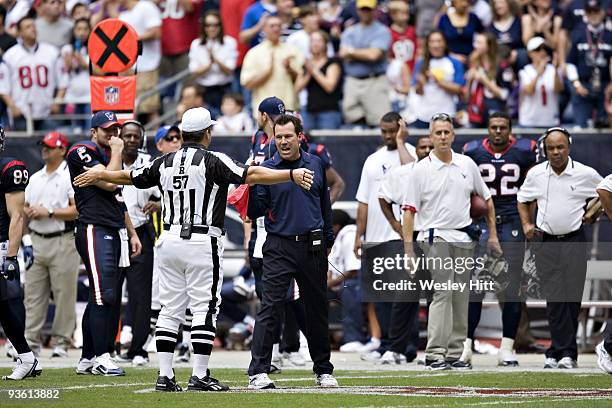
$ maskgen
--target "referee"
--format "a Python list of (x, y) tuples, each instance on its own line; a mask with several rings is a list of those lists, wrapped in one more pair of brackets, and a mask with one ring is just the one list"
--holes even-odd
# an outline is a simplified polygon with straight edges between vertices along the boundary
[(331, 249), (334, 239), (330, 198), (324, 168), (319, 158), (300, 149), (300, 140), (298, 135), (302, 133), (302, 125), (300, 119), (292, 115), (283, 114), (276, 119), (274, 127), (275, 143), (279, 151), (271, 158), (263, 162), (260, 167), (285, 170), (305, 167), (314, 172), (314, 180), (312, 188), (306, 191), (287, 184), (269, 187), (260, 186), (250, 189), (248, 215), (251, 220), (266, 214), (265, 227), (268, 234), (263, 247), (263, 284), (261, 308), (257, 315), (251, 350), (252, 359), (249, 368), (249, 389), (267, 389), (276, 387), (268, 375), (272, 355), (273, 340), (279, 323), (278, 317), (283, 315), (287, 292), (293, 279), (296, 279), (306, 310), (306, 333), (318, 385), (325, 387), (338, 386), (337, 380), (332, 376), (333, 366), (330, 361), (330, 346), (328, 336), (328, 316), (326, 290), (327, 263), (326, 252)]
[[(158, 185), (162, 194), (164, 231), (159, 239), (158, 252), (160, 280), (160, 301), (162, 308), (156, 325), (156, 342), (160, 371), (155, 390), (173, 392), (182, 390), (175, 380), (172, 364), (173, 353), (176, 345), (179, 325), (184, 322), (185, 310), (188, 304), (193, 314), (191, 338), (194, 354), (192, 375), (189, 381), (188, 391), (227, 391), (229, 388), (210, 376), (207, 369), (215, 335), (216, 320), (219, 308), (223, 268), (223, 227), (228, 188), (229, 184), (264, 184), (285, 183), (293, 180), (302, 187), (309, 188), (313, 181), (312, 172), (306, 169), (275, 171), (259, 166), (249, 167), (233, 160), (224, 154), (206, 150), (211, 141), (213, 124), (209, 111), (203, 108), (193, 108), (185, 112), (182, 118), (181, 131), (184, 144), (177, 152), (166, 154), (137, 170), (107, 171), (93, 168), (74, 181), (77, 186), (89, 185), (101, 180), (127, 185), (131, 184), (143, 190)], [(197, 254), (194, 258), (186, 254)]]

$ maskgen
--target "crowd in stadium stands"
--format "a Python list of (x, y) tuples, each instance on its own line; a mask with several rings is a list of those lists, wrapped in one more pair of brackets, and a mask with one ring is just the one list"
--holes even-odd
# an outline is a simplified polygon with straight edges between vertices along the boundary
[[(0, 68), (0, 88), (3, 122), (16, 130), (24, 130), (26, 116), (30, 115), (37, 129), (48, 130), (63, 125), (87, 128), (85, 121), (68, 123), (50, 120), (49, 113), (89, 113), (89, 66), (87, 42), (93, 26), (105, 18), (119, 18), (134, 27), (144, 47), (137, 64), (137, 94), (151, 90), (162, 80), (188, 69), (191, 73), (182, 84), (189, 85), (222, 124), (216, 129), (221, 133), (250, 132), (254, 125), (250, 117), (264, 97), (275, 95), (285, 101), (288, 109), (301, 112), (306, 129), (375, 127), (383, 113), (392, 110), (400, 113), (411, 127), (426, 127), (432, 114), (441, 111), (452, 114), (457, 126), (483, 128), (490, 112), (505, 110), (523, 127), (544, 127), (564, 123), (583, 128), (608, 126), (612, 104), (612, 88), (610, 84), (610, 57), (612, 53), (612, 3), (608, 0), (390, 0), (327, 0), (318, 2), (301, 0), (139, 0), (4, 0), (0, 2), (0, 48), (4, 56)], [(144, 99), (137, 108), (139, 119), (146, 121), (156, 118), (173, 95), (174, 87)], [(185, 109), (181, 100), (178, 113)]]

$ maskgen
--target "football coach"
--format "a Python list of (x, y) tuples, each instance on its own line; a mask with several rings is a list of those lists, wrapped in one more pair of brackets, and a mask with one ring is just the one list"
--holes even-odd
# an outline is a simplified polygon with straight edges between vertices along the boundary
[(332, 387), (339, 385), (332, 375), (333, 367), (330, 361), (330, 347), (328, 335), (327, 276), (327, 254), (334, 242), (331, 205), (325, 171), (319, 158), (300, 149), (300, 135), (303, 131), (300, 119), (292, 115), (283, 114), (276, 119), (274, 127), (274, 137), (278, 152), (260, 165), (273, 169), (288, 169), (307, 168), (314, 172), (314, 179), (310, 190), (292, 188), (294, 183), (284, 183), (273, 186), (250, 186), (248, 212), (249, 218), (254, 219), (265, 215), (265, 227), (268, 234), (263, 247), (263, 285), (261, 307), (257, 315), (251, 348), (252, 359), (248, 371), (250, 389), (266, 389), (276, 387), (268, 375), (276, 329), (283, 314), (291, 279), (296, 279), (305, 306), (307, 322), (306, 334), (312, 359), (317, 386)]

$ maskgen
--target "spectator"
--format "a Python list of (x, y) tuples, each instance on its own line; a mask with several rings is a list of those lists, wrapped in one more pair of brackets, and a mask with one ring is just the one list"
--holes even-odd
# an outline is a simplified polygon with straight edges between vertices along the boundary
[(36, 8), (37, 13), (36, 24), (39, 42), (45, 42), (55, 46), (59, 49), (64, 45), (69, 43), (72, 33), (72, 21), (68, 18), (64, 16), (65, 10), (65, 5), (63, 0), (41, 0), (40, 5)]
[(7, 93), (1, 95), (9, 110), (13, 123), (12, 130), (26, 130), (26, 117), (33, 119), (35, 128), (46, 129), (53, 128), (55, 124), (48, 120), (50, 112), (57, 113), (61, 110), (59, 105), (54, 104), (54, 97), (63, 98), (68, 79), (61, 71), (61, 63), (58, 49), (50, 44), (36, 42), (37, 34), (35, 23), (32, 17), (27, 16), (18, 21), (17, 28), (20, 41), (2, 56), (9, 69), (9, 77), (3, 79), (9, 83), (6, 87)]
[(433, 31), (426, 37), (423, 58), (417, 61), (413, 78), (414, 93), (412, 91), (410, 104), (416, 120), (410, 125), (417, 128), (428, 128), (430, 119), (436, 112), (441, 111), (453, 116), (456, 111), (456, 99), (462, 92), (462, 87), (465, 83), (463, 66), (460, 61), (448, 55), (448, 51), (445, 38), (440, 31)]
[(91, 13), (89, 9), (85, 4), (80, 2), (76, 2), (72, 7), (71, 11), (70, 12), (70, 17), (72, 21), (76, 21), (82, 18), (85, 18), (89, 20), (91, 17)]
[(243, 18), (247, 10), (252, 3), (252, 0), (225, 0), (220, 3), (220, 12), (224, 33), (235, 39), (238, 43), (238, 51), (239, 53), (237, 63), (238, 70), (236, 70), (233, 89), (235, 91), (239, 91), (239, 70), (241, 66), (245, 55), (249, 48), (248, 45), (240, 41), (240, 29)]
[(508, 98), (512, 84), (505, 83), (500, 68), (500, 60), (496, 38), (493, 33), (488, 32), (483, 34), (476, 34), (474, 44), (474, 50), (470, 56), (470, 68), (466, 74), (466, 78), (469, 104), (468, 111), (470, 123), (475, 126), (484, 128), (488, 121), (489, 115), (494, 112), (501, 112), (505, 111), (505, 102)]
[(320, 129), (338, 129), (343, 121), (340, 111), (341, 89), (341, 77), (342, 73), (341, 62), (336, 58), (328, 58), (327, 54), (329, 37), (324, 31), (314, 31), (310, 36), (310, 50), (311, 58), (305, 61), (304, 68), (298, 75), (295, 86), (297, 93), (304, 89), (308, 90), (306, 108), (301, 112), (305, 130)]
[(274, 95), (284, 101), (287, 109), (298, 110), (298, 103), (294, 87), (298, 72), (304, 64), (304, 58), (298, 49), (291, 45), (280, 42), (281, 32), (281, 19), (275, 16), (271, 16), (266, 19), (264, 30), (266, 38), (261, 44), (249, 50), (244, 61), (241, 73), (241, 84), (252, 92), (252, 112), (256, 112), (260, 102), (270, 95)]
[(555, 11), (552, 5), (552, 0), (532, 0), (527, 7), (527, 12), (522, 15), (522, 35), (523, 43), (527, 46), (529, 40), (536, 36), (544, 38), (547, 46), (553, 50), (557, 49), (558, 42), (562, 20), (561, 16)]
[(493, 0), (493, 22), (489, 29), (495, 36), (499, 45), (504, 45), (508, 47), (512, 50), (512, 63), (516, 62), (519, 69), (528, 63), (528, 58), (524, 47), (522, 34), (521, 13), (520, 7), (516, 0)]
[(388, 95), (389, 85), (385, 74), (387, 66), (387, 56), (391, 43), (391, 38), (388, 28), (374, 19), (373, 13), (377, 6), (376, 0), (357, 0), (356, 5), (358, 14), (360, 19), (359, 23), (347, 28), (342, 35), (339, 56), (344, 60), (344, 69), (347, 75), (344, 85), (343, 112), (344, 118), (347, 123), (355, 124), (363, 120), (370, 126), (376, 126), (384, 114), (390, 110), (390, 103)]
[(0, 55), (7, 51), (11, 47), (16, 44), (16, 39), (5, 30), (5, 24), (7, 12), (4, 6), (0, 5)]
[[(200, 85), (196, 84), (190, 84), (182, 88), (181, 93), (181, 97), (179, 102), (176, 108), (177, 114), (177, 119), (179, 122), (183, 114), (186, 110), (197, 107), (203, 107), (208, 108), (204, 98), (205, 96), (205, 88)], [(211, 112), (211, 117), (216, 118), (219, 112)]]
[(408, 24), (409, 20), (409, 11), (408, 4), (403, 1), (393, 0), (388, 5), (389, 12), (392, 22), (390, 29), (392, 41), (389, 65), (387, 69), (387, 76), (391, 85), (389, 96), (391, 102), (392, 110), (396, 112), (401, 112), (407, 107), (408, 95), (417, 52), (417, 46), (416, 33), (414, 27)]
[(249, 44), (251, 48), (255, 47), (265, 39), (262, 31), (265, 25), (268, 16), (275, 15), (277, 11), (275, 0), (259, 0), (250, 7), (248, 9), (243, 19), (239, 36), (240, 43), (245, 44)]
[(250, 133), (254, 131), (254, 126), (253, 121), (249, 114), (243, 110), (244, 108), (244, 99), (240, 93), (228, 93), (223, 96), (221, 107), (221, 111), (222, 115), (217, 119), (217, 123), (214, 128), (215, 134), (227, 134)]
[(416, 34), (419, 39), (424, 39), (428, 34), (436, 28), (434, 22), (437, 12), (444, 6), (445, 2), (444, 0), (415, 0), (416, 20)]
[(276, 0), (277, 13), (275, 14), (282, 20), (282, 28), (281, 41), (286, 41), (289, 36), (294, 33), (302, 29), (302, 25), (300, 23), (295, 17), (293, 12), (294, 10), (294, 0)]
[(471, 9), (474, 14), (479, 18), (483, 26), (483, 27), (487, 28), (491, 25), (493, 17), (492, 8), (490, 4), (489, 5), (489, 0), (469, 0), (471, 5)]
[(469, 55), (473, 50), (473, 39), (475, 34), (483, 31), (483, 26), (479, 18), (474, 13), (470, 11), (470, 5), (468, 0), (452, 0), (452, 8), (449, 8), (445, 14), (441, 17), (438, 24), (438, 28), (444, 36), (451, 56), (457, 59), (465, 65), (467, 63)]
[(64, 158), (68, 147), (68, 141), (65, 135), (57, 132), (50, 132), (39, 143), (42, 147), (42, 156), (45, 166), (31, 177), (25, 193), (25, 213), (29, 221), (28, 226), (31, 232), (34, 251), (34, 262), (31, 268), (26, 271), (25, 297), (26, 317), (26, 338), (31, 348), (36, 352), (40, 353), (42, 346), (41, 331), (47, 319), (47, 311), (51, 294), (55, 305), (55, 311), (51, 333), (53, 349), (52, 357), (67, 357), (76, 322), (75, 308), (77, 291), (76, 285), (80, 260), (74, 244), (74, 220), (78, 215), (74, 199), (74, 193)]
[(161, 26), (161, 50), (162, 54), (160, 66), (160, 76), (167, 78), (172, 77), (188, 68), (189, 64), (188, 52), (192, 43), (197, 37), (198, 30), (200, 25), (199, 22), (203, 5), (203, 0), (166, 0), (159, 3), (162, 21)]
[(587, 126), (588, 119), (593, 118), (593, 111), (595, 111), (596, 123), (606, 127), (607, 117), (604, 106), (604, 98), (605, 90), (610, 87), (610, 60), (612, 56), (612, 31), (604, 25), (605, 11), (598, 0), (588, 2), (585, 8), (587, 22), (585, 30), (575, 30), (572, 36), (572, 46), (567, 62), (572, 64), (576, 67), (577, 73), (570, 72), (568, 65), (568, 78), (571, 82), (572, 102), (575, 124), (583, 128)]
[[(88, 19), (80, 19), (75, 21), (72, 36), (71, 42), (62, 47), (61, 52), (63, 66), (63, 70), (68, 76), (68, 84), (64, 101), (66, 102), (65, 111), (67, 113), (85, 114), (90, 112), (90, 104), (86, 102), (90, 97), (89, 66), (89, 58), (87, 45), (91, 29)], [(82, 121), (78, 124), (83, 130), (87, 128), (87, 121)]]
[(91, 18), (91, 24), (93, 28), (101, 21), (108, 18), (116, 18), (119, 14), (119, 13), (125, 8), (121, 6), (121, 0), (99, 0), (90, 4)]
[(559, 124), (559, 95), (563, 88), (563, 83), (556, 67), (551, 64), (547, 52), (544, 37), (534, 37), (528, 42), (527, 47), (529, 57), (532, 62), (523, 68), (519, 73), (520, 98), (519, 103), (519, 125), (525, 127), (550, 127)]
[[(160, 43), (162, 19), (160, 11), (155, 4), (148, 0), (139, 1), (137, 0), (120, 0), (120, 4), (127, 9), (121, 12), (118, 17), (121, 20), (130, 24), (137, 33), (142, 44), (142, 53), (138, 59), (137, 64), (137, 82), (136, 89), (137, 97), (142, 94), (155, 88), (159, 81), (159, 68), (161, 57), (161, 41)], [(134, 108), (139, 115), (149, 116), (148, 120), (156, 116), (160, 106), (160, 98), (158, 93), (155, 94), (142, 100), (139, 105)]]
[[(292, 34), (287, 38), (286, 42), (293, 45), (298, 48), (298, 49), (305, 58), (311, 58), (310, 47), (310, 35), (320, 29), (320, 18), (315, 8), (310, 6), (305, 6), (299, 9), (299, 17), (302, 28)], [(327, 55), (331, 57), (334, 53), (332, 45), (328, 42)]]
[(3, 4), (7, 11), (7, 14), (5, 22), (5, 27), (8, 33), (14, 37), (18, 37), (17, 23), (24, 17), (30, 13), (31, 5), (29, 0), (7, 0), (3, 2)]
[(321, 27), (330, 33), (330, 36), (339, 40), (341, 32), (341, 20), (340, 16), (343, 8), (339, 0), (324, 0), (317, 3), (318, 13), (321, 20)]
[(207, 11), (203, 18), (200, 30), (200, 37), (192, 42), (189, 53), (189, 69), (197, 83), (205, 87), (207, 101), (212, 108), (218, 111), (220, 110), (223, 95), (230, 90), (231, 85), (238, 55), (237, 42), (231, 37), (224, 34), (220, 17), (217, 11)]

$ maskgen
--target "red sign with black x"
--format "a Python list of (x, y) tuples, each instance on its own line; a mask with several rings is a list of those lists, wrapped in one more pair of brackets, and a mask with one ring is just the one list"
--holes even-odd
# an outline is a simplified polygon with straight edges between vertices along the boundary
[(128, 70), (136, 63), (139, 53), (139, 46), (138, 35), (134, 29), (128, 24), (118, 19), (106, 19), (97, 24), (94, 28), (88, 42), (88, 50), (92, 64), (103, 72), (115, 74)]

